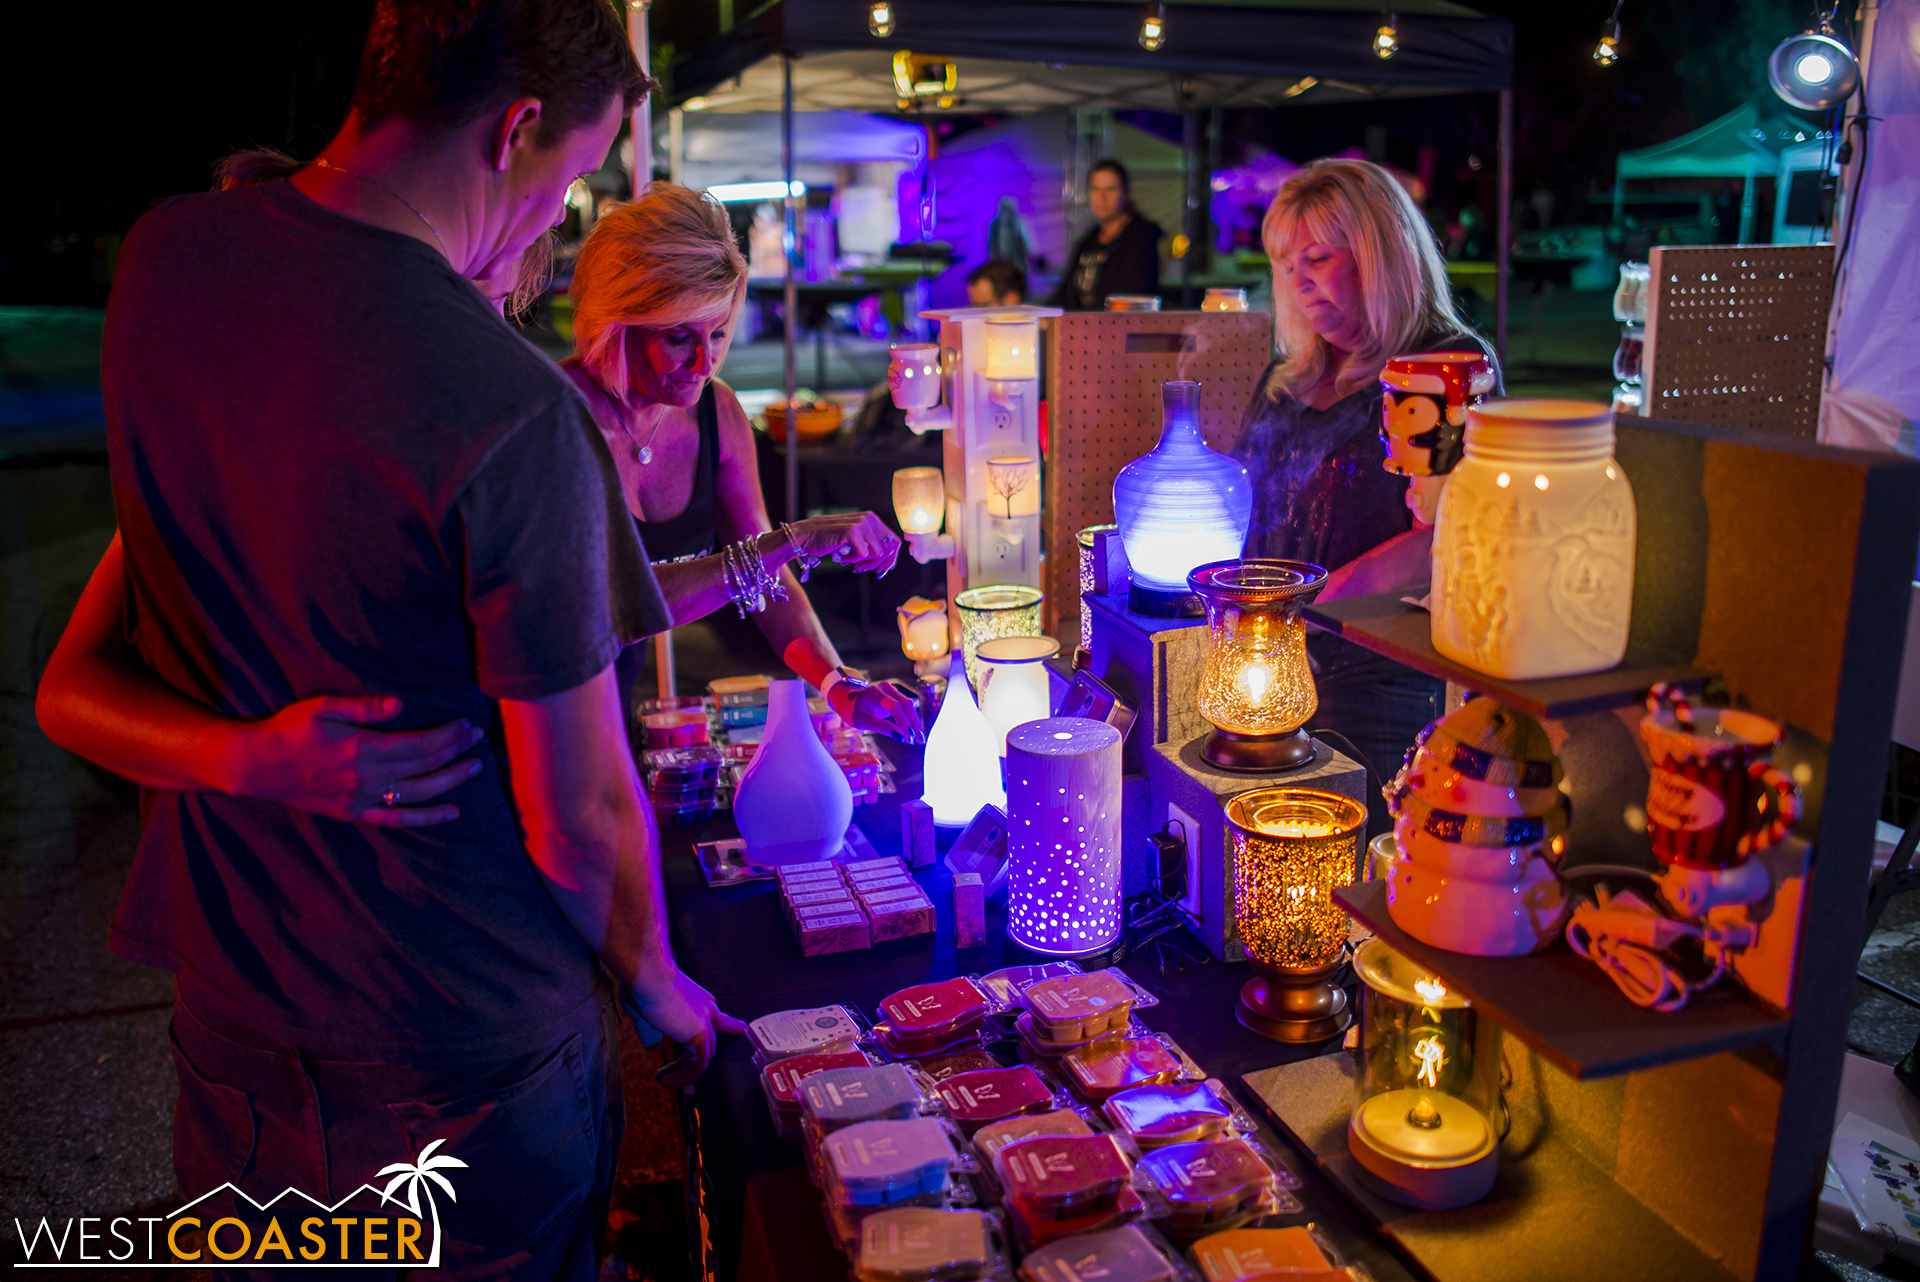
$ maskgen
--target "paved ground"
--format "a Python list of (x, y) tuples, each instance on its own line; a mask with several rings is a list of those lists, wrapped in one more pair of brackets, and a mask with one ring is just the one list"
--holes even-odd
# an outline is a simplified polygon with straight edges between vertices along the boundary
[[(33, 722), (31, 704), (38, 673), (112, 527), (104, 468), (0, 469), (0, 972), (8, 977), (0, 996), (0, 1226), (49, 1216), (137, 1214), (176, 1204), (168, 1144), (174, 1085), (165, 1032), (171, 987), (165, 974), (117, 962), (107, 951), (104, 936), (138, 837), (132, 795), (45, 741)], [(1510, 361), (1511, 390), (1602, 396), (1612, 382), (1603, 367), (1615, 333), (1598, 296), (1548, 295), (1536, 359)], [(709, 676), (773, 662), (756, 634), (728, 617), (680, 632), (681, 688), (694, 689)], [(1920, 894), (1891, 906), (1862, 957), (1865, 968), (1886, 981), (1920, 993)], [(1855, 1051), (1888, 1063), (1901, 1058), (1920, 1034), (1920, 1012), (1862, 988), (1848, 1034)], [(821, 613), (851, 649), (855, 600), (849, 580), (828, 576), (815, 580)], [(899, 661), (883, 623), (891, 602), (875, 600), (874, 648), (847, 657), (884, 669)], [(1805, 1277), (1863, 1279), (1877, 1276), (1827, 1259), (1810, 1265)], [(727, 371), (744, 382), (764, 363), (765, 347), (737, 352)], [(1521, 321), (1530, 320), (1529, 300), (1516, 308), (1515, 357), (1536, 355)], [(849, 377), (869, 382), (871, 353), (849, 345)], [(14, 1258), (19, 1246), (11, 1236), (2, 1260)]]

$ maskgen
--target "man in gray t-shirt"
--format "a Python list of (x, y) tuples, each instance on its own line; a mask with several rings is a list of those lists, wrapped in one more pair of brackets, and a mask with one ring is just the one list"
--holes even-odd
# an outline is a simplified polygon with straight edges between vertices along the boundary
[(506, 325), (470, 282), (513, 260), (558, 217), (568, 183), (598, 168), (645, 82), (613, 9), (596, 0), (386, 0), (377, 9), (349, 122), (318, 161), (287, 181), (173, 200), (139, 222), (121, 257), (104, 335), (103, 378), (133, 646), (158, 680), (218, 715), (258, 719), (320, 694), (399, 694), (415, 727), (463, 718), (487, 729), (476, 775), (449, 794), (457, 820), (409, 830), (328, 818), (260, 799), (153, 787), (140, 853), (112, 931), (115, 951), (178, 974), (176, 1172), (189, 1199), (230, 1180), (262, 1202), (290, 1186), (325, 1203), (434, 1144), (467, 1164), (458, 1199), (440, 1207), (446, 1265), (589, 1277), (620, 1125), (617, 1056), (608, 1037), (608, 976), (628, 1009), (684, 1043), (696, 1072), (731, 1022), (677, 968), (666, 945), (656, 839), (625, 744), (611, 665), (622, 646), (670, 624), (596, 429), (568, 379)]

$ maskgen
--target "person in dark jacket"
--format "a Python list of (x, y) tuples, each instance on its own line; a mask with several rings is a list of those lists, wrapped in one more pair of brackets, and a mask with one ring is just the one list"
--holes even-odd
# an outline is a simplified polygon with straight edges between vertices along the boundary
[(1164, 234), (1161, 228), (1144, 217), (1130, 201), (1130, 179), (1124, 165), (1113, 159), (1102, 159), (1093, 166), (1088, 179), (1088, 203), (1097, 223), (1077, 242), (1051, 303), (1069, 310), (1103, 310), (1110, 295), (1157, 295), (1159, 291), (1159, 242)]

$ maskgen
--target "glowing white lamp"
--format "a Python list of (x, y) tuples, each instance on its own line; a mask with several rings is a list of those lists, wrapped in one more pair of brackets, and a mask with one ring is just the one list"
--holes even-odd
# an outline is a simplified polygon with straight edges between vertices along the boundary
[(949, 619), (943, 601), (931, 601), (915, 595), (896, 610), (902, 650), (906, 657), (916, 660), (916, 674), (929, 675), (938, 671), (941, 666), (933, 661), (946, 657), (950, 649), (950, 632)]
[(1007, 732), (1020, 724), (1048, 717), (1052, 709), (1045, 660), (1058, 653), (1059, 643), (1051, 637), (1001, 637), (980, 643), (975, 655), (981, 671), (980, 709), (995, 732), (999, 754), (1005, 756)]
[(895, 344), (889, 351), (888, 385), (895, 405), (903, 409), (922, 409), (938, 405), (941, 395), (941, 386), (938, 344)]
[(944, 518), (945, 492), (943, 473), (940, 468), (924, 466), (899, 469), (894, 472), (892, 480), (892, 501), (901, 530), (908, 535), (939, 533)]
[(1017, 317), (989, 317), (985, 323), (987, 342), (986, 376), (989, 380), (1002, 381), (1034, 379), (1038, 377), (1037, 349), (1038, 343), (1038, 324), (1033, 318)]
[(1105, 951), (1121, 934), (1121, 734), (1113, 726), (1086, 718), (1062, 717), (1029, 722), (1008, 732), (1007, 793), (1009, 801), (1008, 940), (1032, 952), (1061, 956), (1083, 956)]
[(1238, 558), (1243, 550), (1252, 511), (1252, 487), (1245, 467), (1206, 445), (1199, 428), (1200, 382), (1171, 381), (1163, 383), (1163, 430), (1156, 448), (1122, 467), (1114, 482), (1114, 509), (1132, 571), (1131, 608), (1137, 612), (1164, 617), (1199, 616), (1204, 610), (1189, 588), (1187, 574), (1201, 564)]
[(924, 782), (922, 800), (932, 809), (936, 826), (964, 827), (984, 805), (1006, 806), (1006, 793), (1001, 781), (999, 756), (993, 730), (973, 700), (961, 652), (953, 652), (945, 695), (927, 741), (923, 766)]

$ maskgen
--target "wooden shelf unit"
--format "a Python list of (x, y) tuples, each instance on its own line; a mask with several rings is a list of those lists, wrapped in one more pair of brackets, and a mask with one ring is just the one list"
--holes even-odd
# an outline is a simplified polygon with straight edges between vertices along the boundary
[[(1633, 485), (1639, 522), (1628, 661), (1613, 672), (1546, 682), (1500, 682), (1460, 668), (1432, 652), (1425, 613), (1387, 597), (1318, 604), (1308, 617), (1356, 643), (1545, 719), (1568, 773), (1574, 804), (1569, 863), (1652, 864), (1643, 829), (1647, 774), (1636, 726), (1646, 687), (1656, 680), (1723, 682), (1717, 693), (1787, 725), (1788, 739), (1774, 759), (1806, 779), (1799, 837), (1811, 843), (1814, 867), (1802, 902), (1793, 1009), (1777, 1016), (1743, 993), (1708, 991), (1675, 1016), (1635, 1008), (1594, 965), (1562, 950), (1522, 959), (1475, 959), (1422, 946), (1400, 933), (1385, 912), (1384, 887), (1356, 887), (1342, 900), (1381, 935), (1471, 993), (1515, 1037), (1516, 1107), (1539, 1112), (1547, 1145), (1570, 1146), (1611, 1185), (1604, 1194), (1558, 1201), (1544, 1214), (1566, 1244), (1638, 1234), (1650, 1214), (1736, 1279), (1796, 1278), (1827, 1156), (1858, 954), (1920, 518), (1920, 462), (1724, 428), (1620, 417), (1615, 457)], [(1554, 1250), (1555, 1278), (1612, 1278), (1603, 1256)], [(1421, 1261), (1442, 1282), (1490, 1275), (1450, 1247)], [(1491, 1203), (1448, 1214), (1469, 1234), (1517, 1212)], [(1514, 1158), (1531, 1162), (1542, 1149), (1530, 1144)]]

